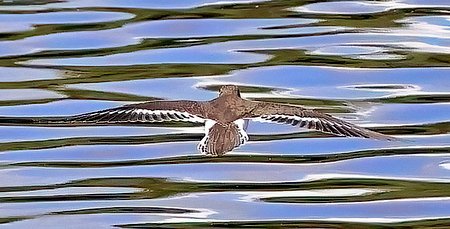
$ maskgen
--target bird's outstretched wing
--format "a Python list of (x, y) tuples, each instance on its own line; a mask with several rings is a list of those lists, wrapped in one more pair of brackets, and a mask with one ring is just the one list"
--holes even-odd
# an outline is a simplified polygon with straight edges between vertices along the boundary
[(256, 121), (281, 123), (315, 130), (340, 136), (370, 138), (382, 140), (396, 140), (396, 138), (372, 131), (367, 129), (339, 119), (331, 116), (311, 109), (307, 109), (300, 107), (264, 102), (255, 102), (252, 111), (247, 114), (245, 118), (250, 118)]
[(82, 114), (68, 117), (61, 121), (73, 123), (119, 123), (142, 122), (156, 122), (173, 121), (196, 122), (205, 123), (204, 112), (204, 102), (186, 101), (155, 101), (144, 103), (127, 105), (120, 107)]

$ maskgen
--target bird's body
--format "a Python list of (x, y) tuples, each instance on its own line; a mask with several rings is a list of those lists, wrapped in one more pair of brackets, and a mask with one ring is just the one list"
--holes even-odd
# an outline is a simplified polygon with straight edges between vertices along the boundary
[(252, 101), (241, 98), (238, 87), (233, 85), (221, 86), (219, 97), (210, 101), (197, 102), (184, 100), (176, 101), (158, 101), (136, 104), (68, 117), (63, 121), (74, 123), (114, 123), (147, 122), (180, 121), (205, 123), (205, 137), (199, 142), (198, 149), (206, 155), (220, 156), (249, 141), (246, 130), (248, 120), (282, 123), (316, 130), (342, 136), (372, 138), (386, 140), (391, 140), (395, 138), (366, 129), (311, 109), (274, 103)]

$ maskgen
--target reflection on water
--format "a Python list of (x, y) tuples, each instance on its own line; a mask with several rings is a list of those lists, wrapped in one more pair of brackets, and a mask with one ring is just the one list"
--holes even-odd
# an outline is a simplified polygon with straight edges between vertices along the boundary
[[(0, 209), (0, 224), (7, 227), (62, 228), (156, 227), (175, 228), (210, 227), (293, 227), (374, 228), (400, 226), (407, 227), (445, 227), (450, 225), (450, 70), (450, 7), (445, 0), (334, 1), (236, 0), (229, 1), (207, 0), (147, 1), (91, 0), (33, 1), (0, 1)], [(249, 123), (250, 142), (227, 156), (218, 158), (203, 157), (196, 152), (196, 145), (204, 133), (201, 126), (180, 123), (110, 126), (50, 126), (31, 124), (25, 117), (70, 115), (113, 107), (128, 103), (161, 99), (184, 99), (209, 100), (216, 96), (218, 85), (228, 83), (240, 85), (245, 99), (304, 105), (406, 140), (398, 142), (385, 142), (366, 139), (345, 139), (286, 126), (263, 123)]]

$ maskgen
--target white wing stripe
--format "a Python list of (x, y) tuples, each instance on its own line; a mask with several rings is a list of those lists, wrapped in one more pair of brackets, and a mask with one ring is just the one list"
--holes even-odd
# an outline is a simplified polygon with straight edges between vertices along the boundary
[(197, 122), (204, 123), (205, 119), (187, 112), (181, 112), (173, 110), (151, 110), (134, 108), (119, 108), (117, 109), (109, 110), (97, 112), (75, 116), (71, 121), (90, 122), (125, 122), (129, 121), (134, 122), (153, 122), (176, 121)]
[[(197, 122), (201, 122), (201, 123), (205, 122), (205, 119), (195, 115), (193, 115), (187, 112), (180, 112), (172, 110), (156, 110), (138, 109), (127, 111), (139, 114), (151, 115), (155, 115), (159, 118), (161, 122), (165, 120), (162, 119), (169, 120), (180, 121)], [(166, 118), (162, 118), (162, 115), (166, 116)], [(173, 117), (170, 117), (166, 114), (168, 114)], [(182, 117), (180, 118), (177, 117)], [(159, 120), (154, 120), (157, 121)]]
[(304, 117), (285, 115), (265, 115), (267, 116), (263, 116), (256, 118), (252, 119), (255, 121), (262, 122), (278, 122), (276, 121), (272, 121), (272, 120), (277, 118), (282, 119), (284, 118), (289, 119), (296, 120), (300, 122), (303, 121), (308, 122), (312, 122), (316, 123), (319, 122), (328, 124), (334, 126), (338, 126), (343, 127), (352, 128), (352, 127), (342, 124), (334, 122), (328, 121), (328, 120), (310, 117)]
[(352, 124), (329, 116), (317, 115), (317, 117), (302, 117), (294, 115), (283, 115), (276, 114), (272, 115), (263, 115), (257, 118), (252, 119), (261, 122), (268, 122), (284, 124), (289, 124), (294, 126), (303, 127), (320, 131), (340, 136), (354, 137), (373, 138), (383, 140), (394, 140), (395, 138), (390, 137)]

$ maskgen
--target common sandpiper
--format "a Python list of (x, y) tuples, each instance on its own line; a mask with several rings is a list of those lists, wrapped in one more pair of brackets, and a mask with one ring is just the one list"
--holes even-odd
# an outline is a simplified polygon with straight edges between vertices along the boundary
[(395, 138), (375, 132), (320, 112), (302, 107), (268, 102), (262, 102), (252, 101), (241, 98), (239, 88), (234, 85), (226, 85), (221, 87), (217, 98), (209, 101), (190, 101), (186, 100), (168, 101), (157, 101), (135, 104), (68, 117), (63, 120), (72, 123), (100, 123), (105, 124), (112, 123), (153, 122), (176, 121), (203, 123), (205, 127), (205, 135), (198, 145), (198, 150), (205, 155), (214, 156), (221, 156), (248, 141), (249, 137), (246, 132), (247, 124), (249, 120), (280, 123), (311, 129), (340, 136), (370, 138), (382, 140), (391, 140)]

